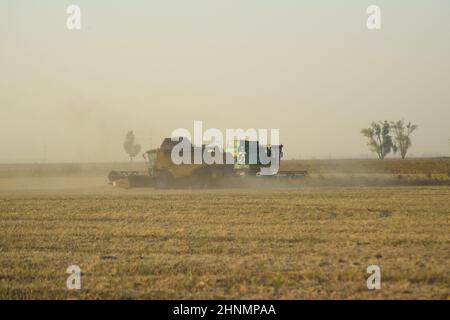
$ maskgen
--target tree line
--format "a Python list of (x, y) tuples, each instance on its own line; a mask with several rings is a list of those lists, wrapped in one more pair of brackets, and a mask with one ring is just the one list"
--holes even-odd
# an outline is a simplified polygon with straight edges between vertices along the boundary
[[(379, 159), (384, 159), (389, 154), (399, 152), (402, 159), (405, 159), (407, 153), (412, 144), (411, 139), (411, 135), (419, 126), (410, 122), (406, 123), (403, 119), (395, 122), (386, 120), (384, 121), (372, 122), (370, 127), (361, 129), (361, 134), (368, 139), (367, 144), (372, 152), (376, 153)], [(123, 146), (130, 159), (131, 160), (138, 155), (141, 149), (140, 145), (135, 143), (135, 137), (133, 131), (128, 131), (125, 138)]]
[(376, 153), (379, 159), (383, 159), (390, 153), (395, 153), (399, 152), (402, 159), (405, 159), (408, 150), (412, 144), (410, 136), (419, 126), (410, 122), (406, 123), (403, 119), (395, 122), (386, 120), (384, 121), (372, 122), (370, 127), (361, 129), (361, 134), (368, 139), (367, 145), (371, 151)]

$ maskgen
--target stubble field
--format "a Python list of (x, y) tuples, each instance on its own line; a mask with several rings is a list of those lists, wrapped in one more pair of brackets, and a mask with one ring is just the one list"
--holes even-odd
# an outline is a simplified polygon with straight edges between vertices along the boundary
[[(290, 163), (318, 175), (305, 181), (304, 186), (278, 189), (160, 190), (144, 189), (121, 190), (106, 185), (105, 176), (96, 171), (84, 173), (30, 174), (35, 168), (24, 174), (16, 167), (0, 168), (0, 299), (52, 298), (187, 299), (233, 298), (278, 299), (338, 299), (425, 298), (450, 299), (450, 187), (444, 183), (450, 160), (443, 160), (437, 164), (431, 160), (424, 170), (393, 172), (376, 169), (369, 174), (392, 175), (392, 179), (399, 179), (398, 175), (418, 175), (440, 183), (425, 185), (401, 185), (367, 186), (358, 179), (351, 185), (322, 186), (331, 173), (323, 169), (326, 163)], [(67, 290), (66, 285), (66, 268), (77, 264), (81, 269), (81, 290)], [(374, 264), (381, 267), (381, 290), (368, 290), (366, 268)], [(357, 175), (362, 172), (347, 172), (342, 168), (333, 173)], [(373, 167), (363, 162), (364, 172)], [(403, 167), (398, 162), (393, 167)]]

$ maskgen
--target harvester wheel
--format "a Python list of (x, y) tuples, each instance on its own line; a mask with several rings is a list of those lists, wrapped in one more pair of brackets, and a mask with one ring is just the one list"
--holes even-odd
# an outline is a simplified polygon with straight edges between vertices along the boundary
[(155, 185), (157, 189), (168, 189), (170, 186), (173, 179), (172, 180), (172, 175), (168, 172), (164, 171), (157, 174), (155, 182)]
[(217, 187), (218, 183), (223, 177), (223, 173), (222, 171), (215, 168), (210, 167), (206, 167), (199, 170), (195, 173), (193, 183), (194, 188), (206, 189), (207, 188), (213, 188)]

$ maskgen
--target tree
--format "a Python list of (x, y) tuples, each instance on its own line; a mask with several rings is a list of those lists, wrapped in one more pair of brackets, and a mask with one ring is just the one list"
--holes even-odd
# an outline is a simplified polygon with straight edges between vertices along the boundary
[(363, 135), (369, 139), (367, 144), (372, 152), (376, 152), (379, 158), (380, 159), (384, 159), (386, 155), (393, 151), (394, 153), (397, 151), (397, 147), (393, 142), (392, 138), (390, 134), (391, 130), (391, 126), (388, 121), (371, 122), (371, 127), (362, 129), (361, 132)]
[(125, 142), (124, 142), (123, 146), (126, 152), (129, 156), (130, 157), (130, 161), (132, 161), (134, 157), (138, 155), (141, 149), (141, 147), (139, 144), (135, 144), (135, 137), (133, 131), (128, 131), (125, 138)]
[(411, 133), (415, 131), (418, 127), (418, 125), (412, 124), (409, 121), (405, 126), (404, 120), (399, 120), (399, 121), (391, 123), (391, 127), (393, 131), (394, 135), (394, 141), (400, 153), (403, 160), (405, 158), (408, 150), (411, 145), (411, 141), (410, 137)]

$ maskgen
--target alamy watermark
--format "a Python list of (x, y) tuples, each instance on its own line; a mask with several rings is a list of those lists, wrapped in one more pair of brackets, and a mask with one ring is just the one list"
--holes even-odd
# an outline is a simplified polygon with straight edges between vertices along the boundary
[(381, 289), (381, 270), (379, 266), (377, 265), (370, 265), (369, 267), (368, 265), (366, 272), (371, 275), (367, 278), (366, 284), (368, 289), (371, 290), (376, 290)]
[(261, 165), (260, 175), (273, 175), (278, 172), (282, 145), (280, 145), (280, 134), (279, 129), (270, 129), (270, 143), (269, 140), (269, 129), (226, 129), (224, 134), (221, 130), (214, 128), (209, 128), (203, 132), (203, 121), (194, 121), (194, 131), (192, 136), (190, 131), (184, 128), (179, 128), (173, 131), (171, 135), (171, 140), (178, 143), (174, 146), (171, 152), (171, 158), (173, 163), (177, 165), (184, 164), (246, 164), (250, 165), (255, 164)]
[(381, 9), (379, 6), (375, 5), (371, 5), (367, 7), (366, 12), (369, 15), (366, 22), (367, 29), (372, 30), (380, 30), (381, 28)]
[(66, 21), (66, 26), (68, 30), (80, 30), (81, 28), (81, 10), (79, 6), (77, 5), (69, 5), (66, 10), (66, 13), (69, 14)]
[[(66, 26), (68, 30), (81, 30), (81, 10), (80, 6), (75, 4), (71, 4), (66, 8), (66, 12), (69, 16), (67, 18), (66, 22)], [(367, 29), (372, 30), (381, 30), (381, 8), (376, 5), (371, 5), (366, 8), (366, 13), (368, 16), (366, 21), (366, 25)]]
[(66, 281), (66, 285), (67, 289), (72, 290), (77, 290), (81, 289), (81, 270), (79, 266), (77, 265), (72, 265), (67, 268), (66, 273), (70, 274)]

